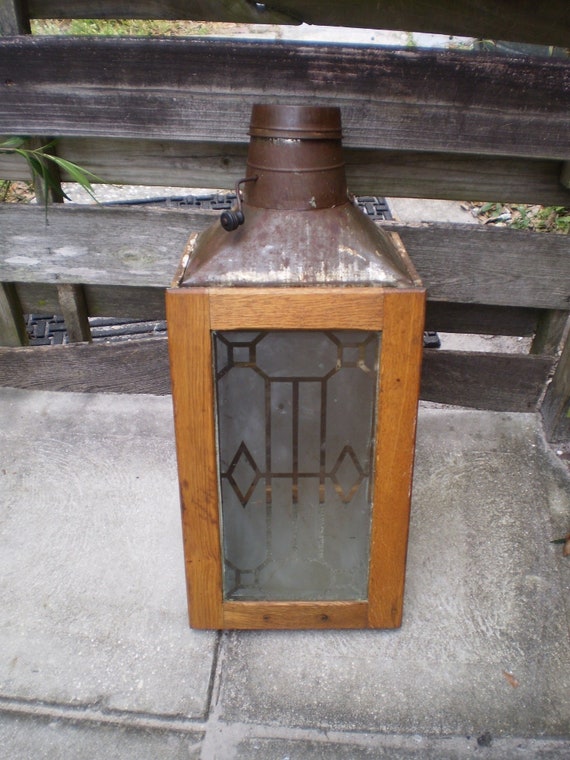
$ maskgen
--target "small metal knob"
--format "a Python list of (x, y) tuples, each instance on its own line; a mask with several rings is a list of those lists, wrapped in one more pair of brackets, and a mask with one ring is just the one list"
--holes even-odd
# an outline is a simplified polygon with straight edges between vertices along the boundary
[(242, 207), (242, 201), (240, 185), (246, 182), (255, 181), (259, 178), (256, 176), (240, 179), (236, 184), (235, 188), (237, 204), (237, 208), (222, 212), (220, 219), (223, 229), (229, 232), (235, 230), (244, 223), (245, 219)]
[(229, 232), (234, 230), (244, 223), (244, 216), (243, 211), (238, 209), (239, 210), (231, 210), (222, 212), (220, 219), (222, 227)]

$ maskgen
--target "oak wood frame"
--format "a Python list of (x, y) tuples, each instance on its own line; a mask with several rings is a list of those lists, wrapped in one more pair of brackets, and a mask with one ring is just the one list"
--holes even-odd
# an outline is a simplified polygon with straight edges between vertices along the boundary
[[(190, 623), (193, 628), (215, 629), (394, 628), (401, 624), (423, 334), (425, 295), (423, 288), (398, 289), (370, 288), (302, 288), (271, 288), (184, 288), (168, 290), (166, 299), (187, 586)], [(356, 329), (382, 331), (374, 472), (382, 475), (374, 478), (368, 597), (365, 601), (268, 602), (223, 600), (222, 557), (211, 332), (236, 329)]]

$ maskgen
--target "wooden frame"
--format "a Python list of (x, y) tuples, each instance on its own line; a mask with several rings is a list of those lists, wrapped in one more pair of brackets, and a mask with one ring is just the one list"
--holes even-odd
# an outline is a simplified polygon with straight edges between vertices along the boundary
[[(171, 289), (166, 297), (178, 462), (190, 621), (193, 628), (219, 629), (226, 628), (262, 629), (273, 628), (393, 628), (401, 625), (420, 369), (422, 352), (425, 293), (424, 289), (401, 289), (365, 288)], [(263, 602), (225, 601), (223, 595), (216, 440), (211, 332), (217, 330), (246, 329), (359, 329), (383, 331), (377, 407), (375, 470), (383, 474), (374, 480), (368, 595), (367, 601)]]

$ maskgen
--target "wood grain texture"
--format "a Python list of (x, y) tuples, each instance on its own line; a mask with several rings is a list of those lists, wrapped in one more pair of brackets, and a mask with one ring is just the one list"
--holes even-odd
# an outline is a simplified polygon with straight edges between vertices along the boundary
[(259, 7), (248, 0), (223, 0), (150, 0), (74, 0), (70, 3), (66, 0), (28, 0), (29, 13), (32, 18), (99, 18), (179, 20), (216, 21), (226, 22), (274, 24), (301, 23), (288, 16), (263, 4)]
[(48, 38), (24, 37), (6, 38), (0, 47), (0, 133), (188, 140), (246, 143), (251, 105), (260, 100), (285, 103), (342, 105), (344, 142), (347, 147), (526, 157), (566, 160), (570, 154), (570, 63), (563, 59), (528, 60), (523, 58), (465, 54), (453, 51), (415, 51), (349, 46), (317, 46), (279, 42), (244, 41), (232, 42), (217, 39)]
[(535, 411), (554, 363), (554, 357), (517, 354), (494, 354), (470, 352), (432, 351), (424, 351), (421, 393), (422, 400), (474, 408), (498, 411), (527, 412)]
[[(122, 317), (132, 319), (156, 320), (165, 319), (164, 287), (147, 287), (90, 285), (83, 287), (87, 304), (89, 316), (108, 317)], [(57, 285), (50, 283), (18, 283), (15, 288), (19, 297), (22, 309), (25, 314), (57, 314), (60, 308), (57, 292)]]
[(368, 624), (368, 604), (364, 602), (236, 602), (223, 603), (224, 628), (265, 630), (274, 629), (351, 629), (366, 628)]
[(91, 341), (91, 335), (84, 289), (81, 285), (62, 284), (57, 286), (58, 295), (59, 311), (63, 317), (70, 342)]
[(432, 299), (461, 302), (567, 310), (570, 306), (570, 241), (569, 236), (532, 233), (528, 236), (525, 230), (502, 230), (480, 225), (426, 224), (394, 225), (400, 234)]
[(336, 329), (381, 330), (383, 322), (383, 293), (382, 289), (360, 288), (304, 288), (270, 288), (210, 289), (211, 326), (213, 330), (252, 329)]
[[(362, 627), (367, 623), (365, 604), (348, 604), (303, 605), (293, 601), (287, 605), (254, 604), (244, 607), (239, 603), (221, 605), (222, 581), (218, 490), (210, 330), (263, 328), (268, 329), (382, 329), (382, 304), (387, 292), (382, 289), (305, 288), (293, 289), (181, 289), (167, 291), (167, 312), (179, 474), (183, 512), (183, 526), (191, 625), (198, 628), (300, 628)], [(356, 620), (351, 619), (351, 612), (357, 612)]]
[(193, 224), (203, 229), (216, 218), (210, 214), (194, 220), (187, 213), (172, 211), (166, 217), (160, 209), (126, 209), (72, 206), (53, 206), (49, 208), (47, 225), (43, 209), (31, 206), (21, 207), (10, 204), (0, 204), (0, 270), (3, 279), (19, 282), (27, 281), (59, 284), (63, 282), (91, 285), (168, 287)]
[(503, 0), (500, 4), (489, 0), (416, 0), (404, 3), (399, 0), (384, 0), (380, 5), (364, 0), (353, 0), (349, 3), (339, 0), (319, 0), (308, 3), (304, 0), (271, 0), (263, 4), (263, 10), (256, 10), (255, 4), (242, 0), (229, 3), (212, 0), (163, 0), (115, 0), (104, 2), (99, 0), (27, 0), (31, 18), (148, 18), (296, 24), (302, 21), (311, 24), (403, 30), (480, 37), (486, 39), (505, 39), (538, 44), (566, 46), (570, 35), (570, 20), (566, 0), (553, 0), (541, 5), (538, 13), (535, 5), (512, 0)]
[[(161, 338), (116, 344), (80, 344), (64, 346), (15, 348), (0, 348), (0, 386), (45, 390), (62, 390), (78, 392), (101, 392), (169, 394), (171, 390), (166, 340)], [(534, 410), (554, 364), (553, 357), (445, 351), (428, 349), (424, 353), (421, 398), (428, 401), (499, 411), (526, 412)]]
[(145, 393), (157, 395), (166, 395), (170, 393), (170, 381), (166, 339), (157, 338), (143, 341), (130, 341), (119, 344), (92, 344), (84, 343), (65, 345), (16, 348), (0, 348), (0, 386), (44, 390), (78, 392)]
[(15, 35), (29, 33), (30, 29), (29, 20), (27, 12), (27, 2), (20, 0), (1, 0), (0, 5), (0, 36), (5, 35)]
[[(168, 287), (190, 232), (202, 230), (218, 218), (215, 212), (194, 213), (163, 209), (74, 207), (50, 208), (47, 228), (41, 208), (0, 203), (0, 279), (18, 283), (71, 283), (102, 286), (98, 293), (101, 297), (104, 287), (135, 286), (143, 288)], [(487, 226), (430, 223), (406, 224), (391, 222), (382, 224), (385, 229), (399, 232), (432, 300), (504, 306), (568, 310), (570, 303), (570, 237), (561, 235), (548, 235), (519, 230), (493, 229)], [(151, 308), (156, 315), (156, 301)], [(105, 316), (119, 315), (108, 311)], [(23, 288), (20, 298), (26, 300)]]
[[(570, 189), (563, 186), (560, 180), (561, 161), (436, 153), (344, 148), (348, 186), (353, 194), (360, 195), (454, 199), (463, 200), (471, 198), (551, 205), (570, 205)], [(61, 137), (57, 142), (58, 155), (89, 170), (109, 183), (210, 188), (233, 188), (237, 176), (243, 173), (246, 161), (247, 148), (246, 144), (130, 139)], [(29, 176), (27, 163), (16, 155), (0, 155), (0, 174), (3, 178), (27, 180)], [(63, 173), (64, 181), (71, 179)]]
[(166, 299), (169, 328), (169, 343), (178, 468), (181, 500), (183, 535), (190, 621), (193, 628), (218, 629), (223, 627), (222, 606), (222, 560), (220, 539), (213, 381), (209, 311), (207, 294), (200, 291), (192, 292), (168, 291)]
[(560, 347), (564, 334), (569, 315), (569, 311), (555, 310), (541, 310), (538, 316), (536, 330), (531, 347), (530, 353), (535, 354), (545, 354), (552, 355), (556, 354)]
[(536, 329), (538, 317), (542, 312), (532, 308), (491, 306), (475, 304), (467, 304), (437, 301), (428, 301), (426, 308), (426, 315), (425, 330), (451, 333), (521, 336), (532, 336)]
[(25, 346), (28, 342), (25, 324), (21, 305), (15, 285), (12, 283), (0, 282), (0, 346)]
[(570, 440), (570, 337), (567, 337), (564, 347), (551, 382), (547, 389), (541, 409), (547, 439), (552, 442)]
[(385, 297), (385, 321), (382, 339), (379, 404), (377, 424), (369, 579), (369, 623), (371, 627), (393, 628), (401, 625), (414, 454), (417, 408), (422, 354), (425, 293), (420, 291), (407, 293), (389, 292)]
[[(437, 301), (428, 301), (426, 315), (426, 330), (455, 333), (521, 336), (530, 336), (534, 333), (540, 311), (532, 308), (491, 306)], [(163, 288), (153, 287), (89, 285), (84, 290), (90, 316), (157, 320), (166, 319)], [(22, 311), (26, 313), (58, 313), (57, 287), (51, 284), (31, 283), (19, 283), (16, 288)], [(535, 353), (550, 353), (546, 350)]]

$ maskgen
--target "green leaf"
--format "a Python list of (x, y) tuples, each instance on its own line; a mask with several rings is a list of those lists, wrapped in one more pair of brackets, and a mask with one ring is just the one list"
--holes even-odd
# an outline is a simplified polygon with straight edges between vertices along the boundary
[(98, 176), (70, 161), (61, 158), (48, 152), (55, 144), (55, 140), (33, 150), (23, 147), (28, 138), (19, 136), (13, 136), (0, 143), (0, 153), (4, 152), (15, 153), (25, 159), (28, 164), (32, 177), (37, 178), (43, 183), (44, 193), (44, 202), (47, 220), (48, 193), (51, 189), (53, 197), (58, 200), (69, 199), (62, 189), (58, 178), (50, 169), (50, 163), (64, 170), (72, 180), (76, 182), (97, 202), (92, 186), (91, 181), (104, 182)]
[(91, 179), (102, 183), (101, 179), (91, 172), (80, 167), (76, 164), (60, 157), (49, 154), (45, 154), (45, 158), (50, 160), (68, 173), (72, 180), (76, 182), (87, 191), (92, 198), (96, 200), (91, 183)]
[(17, 136), (13, 136), (8, 138), (0, 144), (0, 151), (3, 149), (7, 149), (11, 151), (15, 149), (23, 146), (26, 142), (28, 138)]

